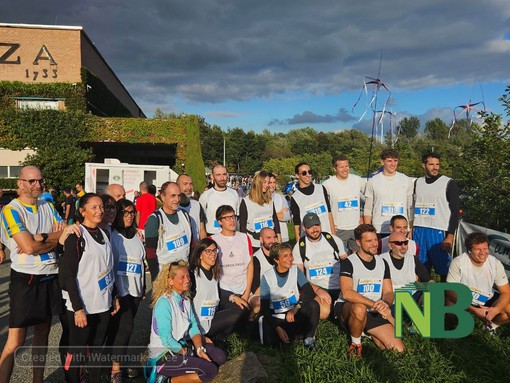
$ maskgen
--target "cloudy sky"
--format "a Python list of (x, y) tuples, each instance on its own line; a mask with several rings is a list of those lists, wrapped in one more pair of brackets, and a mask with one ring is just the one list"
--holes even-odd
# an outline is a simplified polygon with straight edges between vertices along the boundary
[[(42, 1), (2, 0), (0, 4), (0, 22), (82, 26), (147, 116), (152, 116), (156, 108), (169, 112), (203, 115), (208, 123), (218, 125), (224, 129), (238, 127), (245, 129), (281, 131), (309, 126), (326, 132), (355, 127), (365, 130), (371, 125), (371, 111), (359, 122), (371, 98), (373, 86), (367, 85), (368, 95), (362, 93), (360, 101), (353, 110), (364, 84), (364, 76), (379, 78), (390, 92), (381, 87), (376, 108), (393, 112), (396, 120), (413, 114), (424, 122), (438, 116), (450, 124), (454, 107), (484, 100), (487, 110), (503, 113), (499, 98), (509, 84), (510, 52), (510, 2), (506, 0), (486, 0), (479, 2), (468, 0), (320, 0), (314, 1), (292, 0), (194, 0), (190, 1), (166, 0), (48, 0)], [(387, 117), (385, 129), (391, 124)]]

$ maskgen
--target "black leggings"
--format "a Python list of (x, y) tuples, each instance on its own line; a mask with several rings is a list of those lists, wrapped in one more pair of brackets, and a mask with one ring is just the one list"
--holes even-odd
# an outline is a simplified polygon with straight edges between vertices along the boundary
[(80, 328), (75, 325), (74, 312), (67, 311), (69, 327), (69, 346), (64, 369), (66, 381), (72, 383), (80, 383), (80, 367), (86, 365), (88, 352), (89, 354), (89, 361), (89, 382), (100, 382), (102, 349), (111, 315), (110, 311), (96, 314), (91, 314), (87, 315), (87, 326)]
[(232, 334), (237, 324), (248, 316), (249, 310), (245, 308), (241, 309), (238, 305), (229, 301), (229, 297), (233, 294), (232, 292), (220, 289), (220, 301), (218, 309), (214, 316), (209, 331), (206, 336), (210, 337), (215, 342), (223, 342)]
[(108, 328), (106, 341), (107, 351), (112, 357), (112, 361), (120, 361), (127, 350), (134, 325), (134, 320), (142, 297), (134, 297), (128, 294), (128, 295), (119, 298), (120, 309), (110, 320)]
[[(274, 318), (275, 325), (285, 329), (290, 340), (297, 334), (303, 334), (305, 338), (315, 336), (316, 331), (320, 318), (320, 306), (317, 301), (312, 300), (305, 303), (303, 303), (301, 308), (297, 312), (294, 317), (295, 321), (291, 323), (288, 322), (284, 319)], [(263, 343), (269, 345), (277, 345), (280, 341), (275, 329), (270, 324), (264, 317), (263, 324)]]

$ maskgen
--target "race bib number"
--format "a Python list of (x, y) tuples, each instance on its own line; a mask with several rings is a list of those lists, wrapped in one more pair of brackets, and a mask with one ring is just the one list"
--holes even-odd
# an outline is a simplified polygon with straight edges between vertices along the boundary
[(491, 293), (484, 292), (480, 290), (473, 287), (469, 287), (472, 293), (472, 304), (474, 305), (478, 305), (482, 306), (486, 304), (489, 299), (492, 298), (493, 294)]
[(117, 274), (118, 275), (136, 276), (141, 275), (142, 270), (142, 266), (140, 263), (134, 262), (129, 262), (131, 261), (125, 259), (121, 259), (120, 261), (119, 259)]
[(380, 279), (360, 279), (358, 283), (357, 290), (358, 293), (365, 296), (369, 297), (373, 295), (374, 296), (380, 296), (382, 284), (382, 280)]
[(221, 229), (221, 227), (218, 221), (215, 219), (213, 223), (213, 227), (217, 229)]
[(281, 313), (289, 311), (296, 303), (297, 305), (297, 298), (293, 291), (289, 294), (290, 295), (272, 298), (273, 308), (274, 309), (276, 313)]
[(384, 216), (404, 215), (404, 204), (402, 203), (383, 203), (382, 207), (381, 208), (381, 215)]
[(200, 317), (203, 319), (208, 320), (212, 320), (214, 316), (218, 306), (219, 302), (219, 300), (214, 300), (216, 301), (203, 301), (201, 306), (200, 309)]
[(435, 216), (435, 204), (416, 204), (415, 208), (414, 209), (414, 214), (417, 216)]
[(305, 212), (308, 213), (314, 213), (318, 215), (321, 215), (326, 213), (327, 211), (325, 204), (321, 202), (320, 202), (305, 206)]
[(56, 254), (53, 252), (51, 253), (44, 253), (39, 255), (40, 261), (43, 264), (53, 264), (57, 262)]
[(329, 263), (317, 264), (311, 265), (309, 268), (309, 274), (311, 279), (327, 276), (331, 275), (333, 270), (333, 266), (331, 262), (327, 262)]
[(167, 237), (166, 240), (167, 250), (170, 252), (176, 252), (189, 244), (188, 238), (186, 234), (180, 233), (182, 234), (179, 234)]
[(98, 278), (98, 283), (100, 291), (104, 293), (105, 292), (107, 291), (109, 287), (113, 284), (114, 280), (114, 275), (112, 270), (107, 270), (109, 271), (100, 274)]
[(275, 226), (271, 217), (262, 217), (264, 218), (259, 218), (255, 219), (254, 224), (254, 228), (256, 233), (260, 232), (262, 229), (267, 228), (272, 228)]
[(360, 208), (359, 207), (359, 202), (357, 198), (353, 198), (355, 199), (339, 199), (338, 202), (338, 211), (352, 210)]

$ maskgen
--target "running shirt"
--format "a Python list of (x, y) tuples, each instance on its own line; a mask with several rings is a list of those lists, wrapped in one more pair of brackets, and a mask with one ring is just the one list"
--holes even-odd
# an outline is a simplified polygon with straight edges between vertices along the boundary
[(131, 239), (125, 237), (117, 231), (113, 230), (110, 238), (114, 260), (114, 265), (115, 283), (119, 295), (123, 297), (129, 294), (134, 297), (141, 297), (144, 292), (144, 280), (145, 268), (144, 264), (145, 254), (145, 249), (143, 243), (137, 234)]
[(300, 240), (296, 243), (293, 249), (294, 265), (303, 265), (306, 277), (312, 283), (324, 289), (329, 289), (336, 290), (340, 288), (339, 283), (340, 266), (339, 257), (345, 255), (343, 241), (336, 236), (332, 236), (338, 247), (340, 254), (336, 254), (336, 260), (334, 250), (322, 233), (321, 236), (317, 242), (312, 242), (305, 236), (305, 256), (309, 259), (302, 260), (300, 253)]
[[(315, 213), (319, 216), (322, 231), (332, 233), (334, 228), (330, 228), (329, 213), (329, 208), (326, 200), (324, 187), (321, 185), (315, 185), (311, 184), (310, 186), (313, 186), (313, 191), (311, 195), (307, 195), (298, 189), (293, 193), (292, 198), (298, 207), (299, 209), (299, 220), (294, 219), (294, 224), (300, 224), (307, 213)], [(304, 232), (301, 228), (301, 235), (304, 235)]]
[(500, 286), (507, 284), (508, 280), (502, 264), (498, 259), (491, 255), (489, 255), (486, 261), (481, 267), (474, 266), (471, 261), (467, 252), (453, 259), (448, 272), (447, 282), (456, 282), (465, 284), (471, 291), (473, 296), (472, 301), (472, 305), (484, 305), (493, 295), (493, 285)]
[[(242, 213), (242, 205), (246, 206), (246, 222), (240, 222), (240, 230), (244, 232), (244, 223), (246, 226), (246, 231), (249, 237), (253, 247), (259, 248), (260, 246), (259, 236), (262, 229), (267, 228), (275, 229), (275, 220), (276, 214), (273, 202), (263, 204), (262, 206), (254, 202), (247, 196), (241, 201), (241, 205), (240, 209)], [(240, 215), (243, 217), (243, 214)]]
[(410, 254), (406, 254), (404, 258), (403, 266), (400, 270), (396, 267), (391, 256), (389, 252), (386, 252), (380, 255), (380, 257), (385, 260), (389, 267), (393, 288), (394, 289), (404, 286), (409, 283), (416, 282), (415, 261), (415, 257)]
[(349, 174), (346, 180), (342, 180), (333, 175), (322, 184), (326, 189), (328, 193), (332, 213), (335, 225), (337, 230), (352, 230), (359, 225), (361, 206), (360, 196), (364, 194), (365, 190), (366, 180), (354, 174)]
[(196, 294), (193, 300), (193, 306), (203, 334), (207, 334), (211, 326), (211, 323), (218, 307), (219, 303), (219, 296), (218, 281), (213, 278), (209, 280), (203, 271), (198, 272), (200, 268), (194, 269), (194, 273), (196, 288)]
[[(363, 261), (357, 253), (353, 253), (342, 262), (341, 269), (341, 276), (351, 277), (353, 281), (353, 290), (362, 295), (374, 301), (380, 300), (382, 296), (383, 280), (390, 278), (389, 268), (381, 257), (375, 256), (373, 258), (370, 262)], [(345, 302), (341, 290), (337, 302)]]
[[(100, 230), (104, 240), (104, 244), (99, 244), (90, 234), (87, 229), (80, 225), (81, 238), (83, 238), (84, 246), (82, 255), (78, 265), (78, 269), (76, 277), (77, 288), (86, 314), (94, 314), (106, 312), (112, 307), (112, 293), (115, 281), (114, 262), (110, 243), (105, 232), (98, 228)], [(73, 306), (71, 300), (67, 291), (63, 290), (62, 293), (63, 297), (66, 301), (66, 306), (67, 310), (74, 312)]]
[(447, 186), (451, 179), (447, 176), (441, 175), (434, 183), (427, 184), (424, 176), (420, 178), (416, 181), (415, 193), (414, 216), (414, 226), (424, 227), (447, 231), (448, 229), (451, 213), (449, 203), (446, 196)]
[(280, 230), (281, 234), (282, 242), (289, 242), (289, 235), (288, 230), (287, 223), (291, 218), (289, 206), (287, 201), (285, 197), (281, 194), (277, 193), (273, 193), (272, 198), (276, 212), (279, 213), (282, 209), (286, 208), (287, 210), (283, 212), (283, 218), (280, 222)]
[(253, 257), (257, 259), (260, 265), (260, 276), (262, 276), (269, 270), (273, 268), (273, 264), (269, 263), (268, 257), (264, 254), (262, 248), (261, 248), (253, 254)]
[(408, 208), (412, 203), (413, 185), (410, 179), (405, 175), (398, 172), (393, 176), (386, 176), (381, 172), (374, 176), (368, 181), (365, 194), (366, 200), (366, 209), (371, 207), (372, 224), (376, 229), (378, 233), (390, 233), (390, 220), (393, 215), (402, 215), (408, 219), (409, 213)]
[(159, 228), (158, 243), (156, 252), (160, 269), (166, 264), (182, 260), (188, 261), (192, 237), (190, 224), (184, 213), (178, 209), (176, 213), (178, 216), (178, 223), (174, 224), (168, 219), (162, 208), (157, 211), (162, 223)]
[(252, 261), (252, 252), (249, 237), (244, 233), (236, 232), (234, 236), (225, 236), (220, 233), (216, 234), (211, 237), (218, 245), (219, 252), (218, 257), (222, 271), (219, 284), (221, 289), (237, 294), (243, 294), (247, 286), (247, 271), (249, 263)]
[(270, 307), (274, 312), (273, 316), (284, 319), (285, 313), (293, 308), (298, 302), (300, 297), (298, 285), (298, 268), (294, 265), (289, 269), (285, 283), (281, 286), (278, 285), (275, 267), (266, 272), (262, 277), (266, 282), (269, 288), (270, 298)]
[(2, 221), (1, 235), (2, 241), (10, 251), (11, 263), (11, 268), (18, 272), (29, 274), (39, 275), (54, 274), (58, 273), (57, 254), (53, 251), (37, 255), (27, 254), (21, 252), (17, 243), (12, 236), (22, 231), (26, 231), (32, 234), (51, 233), (55, 222), (61, 222), (62, 220), (51, 203), (42, 200), (38, 200), (35, 205), (26, 205), (16, 198), (3, 208), (1, 213)]
[(149, 358), (159, 358), (164, 353), (168, 351), (173, 355), (177, 354), (182, 348), (180, 341), (188, 339), (200, 333), (193, 310), (192, 311), (190, 300), (182, 297), (174, 292), (162, 295), (157, 301), (152, 314), (150, 340), (148, 347), (149, 353)]
[(223, 205), (228, 205), (232, 207), (237, 215), (239, 203), (239, 196), (236, 191), (230, 188), (221, 191), (214, 188), (212, 188), (205, 191), (200, 197), (199, 201), (206, 214), (206, 230), (208, 234), (214, 234), (220, 232), (221, 228), (216, 219), (216, 212), (219, 207)]

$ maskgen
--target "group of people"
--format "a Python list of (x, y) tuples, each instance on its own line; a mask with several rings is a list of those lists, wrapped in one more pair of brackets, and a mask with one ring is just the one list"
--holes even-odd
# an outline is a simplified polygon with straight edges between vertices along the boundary
[[(406, 350), (402, 340), (394, 336), (394, 290), (415, 281), (432, 282), (431, 268), (442, 281), (466, 283), (474, 295), (470, 311), (492, 329), (510, 320), (510, 287), (501, 262), (488, 254), (488, 238), (482, 233), (471, 234), (466, 240), (467, 252), (451, 261), (450, 253), (459, 217), (459, 196), (455, 181), (439, 173), (440, 156), (429, 152), (421, 161), (426, 175), (415, 181), (397, 171), (398, 153), (390, 148), (381, 152), (381, 171), (367, 180), (350, 173), (348, 158), (340, 155), (331, 160), (335, 174), (321, 185), (312, 183), (313, 172), (307, 163), (298, 163), (294, 169), (299, 183), (288, 205), (286, 199), (276, 191), (277, 175), (264, 171), (256, 173), (244, 198), (227, 186), (229, 179), (225, 166), (217, 165), (212, 169), (212, 185), (195, 201), (192, 178), (185, 174), (161, 185), (161, 207), (147, 201), (152, 211), (143, 217), (140, 207), (125, 199), (122, 185), (110, 185), (106, 195), (87, 193), (80, 197), (76, 216), (78, 223), (66, 225), (50, 203), (39, 199), (44, 183), (40, 170), (31, 166), (22, 168), (18, 179), (19, 197), (2, 210), (2, 241), (11, 251), (10, 317), (8, 338), (0, 360), (0, 383), (9, 381), (16, 348), (24, 344), (28, 327), (34, 327), (34, 353), (44, 354), (52, 316), (58, 314), (63, 328), (60, 350), (67, 382), (80, 382), (87, 370), (91, 382), (99, 381), (101, 369), (94, 355), (109, 354), (112, 382), (122, 382), (121, 367), (140, 302), (146, 297), (145, 268), (149, 270), (152, 286), (149, 358), (145, 367), (149, 382), (170, 378), (174, 381), (212, 381), (226, 357), (221, 345), (235, 330), (256, 338), (270, 346), (302, 337), (304, 347), (312, 351), (316, 346), (316, 330), (320, 320), (334, 320), (343, 325), (352, 338), (348, 353), (355, 358), (362, 357), (361, 336), (368, 335), (380, 349)], [(42, 383), (44, 363), (34, 364), (34, 381)], [(293, 222), (296, 243), (290, 245), (287, 222)], [(448, 303), (455, 304), (456, 295), (448, 294)], [(420, 303), (419, 291), (412, 296)]]

